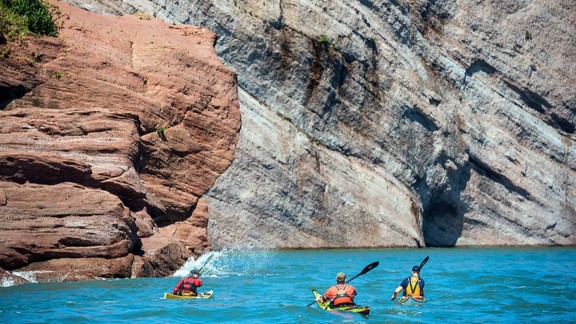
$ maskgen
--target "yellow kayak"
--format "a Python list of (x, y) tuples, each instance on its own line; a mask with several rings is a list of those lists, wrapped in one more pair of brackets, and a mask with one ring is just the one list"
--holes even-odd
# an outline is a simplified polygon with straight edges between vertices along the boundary
[[(334, 310), (350, 312), (357, 313), (365, 316), (369, 315), (370, 309), (371, 308), (367, 306), (351, 305), (336, 307), (332, 308), (329, 301), (325, 301), (327, 302), (317, 302), (317, 303), (321, 309), (328, 310)], [(315, 299), (316, 299), (322, 295), (315, 290), (312, 290)]]
[(180, 295), (176, 295), (168, 293), (164, 293), (164, 298), (167, 299), (183, 299), (187, 300), (192, 299), (208, 299), (212, 297), (213, 295), (213, 291), (211, 290), (207, 292), (204, 292), (198, 294), (200, 295), (192, 296)]
[(423, 297), (417, 298), (419, 297), (407, 296), (402, 296), (399, 301), (402, 304), (410, 305), (421, 304), (426, 302), (426, 299)]

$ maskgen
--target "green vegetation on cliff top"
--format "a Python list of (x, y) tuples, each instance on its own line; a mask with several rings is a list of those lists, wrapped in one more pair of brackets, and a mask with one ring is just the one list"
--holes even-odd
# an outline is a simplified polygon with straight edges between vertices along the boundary
[(0, 0), (0, 44), (4, 44), (8, 41), (12, 41), (20, 39), (30, 34), (37, 35), (57, 36), (58, 32), (54, 17), (57, 13), (57, 7), (53, 6), (42, 0)]

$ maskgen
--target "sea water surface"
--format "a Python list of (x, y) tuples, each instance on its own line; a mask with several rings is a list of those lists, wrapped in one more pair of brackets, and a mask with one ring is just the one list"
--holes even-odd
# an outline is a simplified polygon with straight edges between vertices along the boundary
[[(576, 248), (452, 248), (445, 249), (310, 250), (300, 251), (229, 251), (213, 252), (187, 264), (172, 278), (98, 280), (87, 282), (72, 282), (32, 284), (0, 288), (0, 323), (272, 323), (565, 323), (576, 323)], [(370, 316), (318, 309), (317, 305), (306, 307), (313, 300), (311, 289), (322, 291), (334, 284), (336, 272), (344, 271), (350, 279), (374, 261), (380, 261), (379, 266), (350, 282), (358, 289), (357, 304), (371, 306)], [(420, 273), (426, 282), (427, 304), (407, 306), (390, 300), (393, 291), (410, 272), (411, 266), (419, 264), (426, 256), (430, 257)], [(199, 291), (214, 290), (213, 299), (195, 300), (168, 300), (163, 298), (164, 292), (170, 292), (182, 274), (201, 266), (204, 285)]]

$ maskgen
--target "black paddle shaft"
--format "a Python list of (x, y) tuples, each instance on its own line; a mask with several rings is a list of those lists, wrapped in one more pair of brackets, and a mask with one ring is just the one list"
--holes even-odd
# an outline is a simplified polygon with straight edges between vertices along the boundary
[[(365, 274), (375, 268), (379, 265), (379, 261), (375, 261), (377, 262), (374, 262), (365, 267), (360, 273), (354, 276), (349, 280), (347, 281), (348, 283), (360, 276)], [(308, 307), (314, 304), (317, 301), (314, 301), (307, 305), (306, 307)]]

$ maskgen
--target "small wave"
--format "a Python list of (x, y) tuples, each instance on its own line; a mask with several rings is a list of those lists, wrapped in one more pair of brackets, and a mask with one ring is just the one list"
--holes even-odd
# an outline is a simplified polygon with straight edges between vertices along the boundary
[[(37, 270), (35, 271), (15, 271), (11, 273), (16, 276), (21, 277), (25, 279), (30, 283), (38, 283), (37, 275), (47, 273), (53, 273), (53, 271), (45, 270)], [(70, 273), (64, 273), (66, 274), (62, 274), (58, 277), (54, 277), (52, 276), (51, 275), (49, 279), (42, 278), (42, 282), (63, 282), (67, 281), (68, 276), (69, 277)]]
[(2, 280), (0, 282), (0, 286), (3, 287), (9, 287), (14, 286), (14, 279), (12, 278), (2, 278)]
[(20, 277), (21, 277), (27, 280), (31, 283), (37, 283), (36, 275), (37, 271), (15, 271), (14, 270), (13, 275)]
[(28, 283), (38, 283), (36, 275), (39, 273), (47, 273), (51, 271), (16, 271), (8, 272), (9, 276), (2, 277), (2, 279), (0, 282), (0, 286), (4, 287), (8, 287), (20, 284), (27, 282)]

